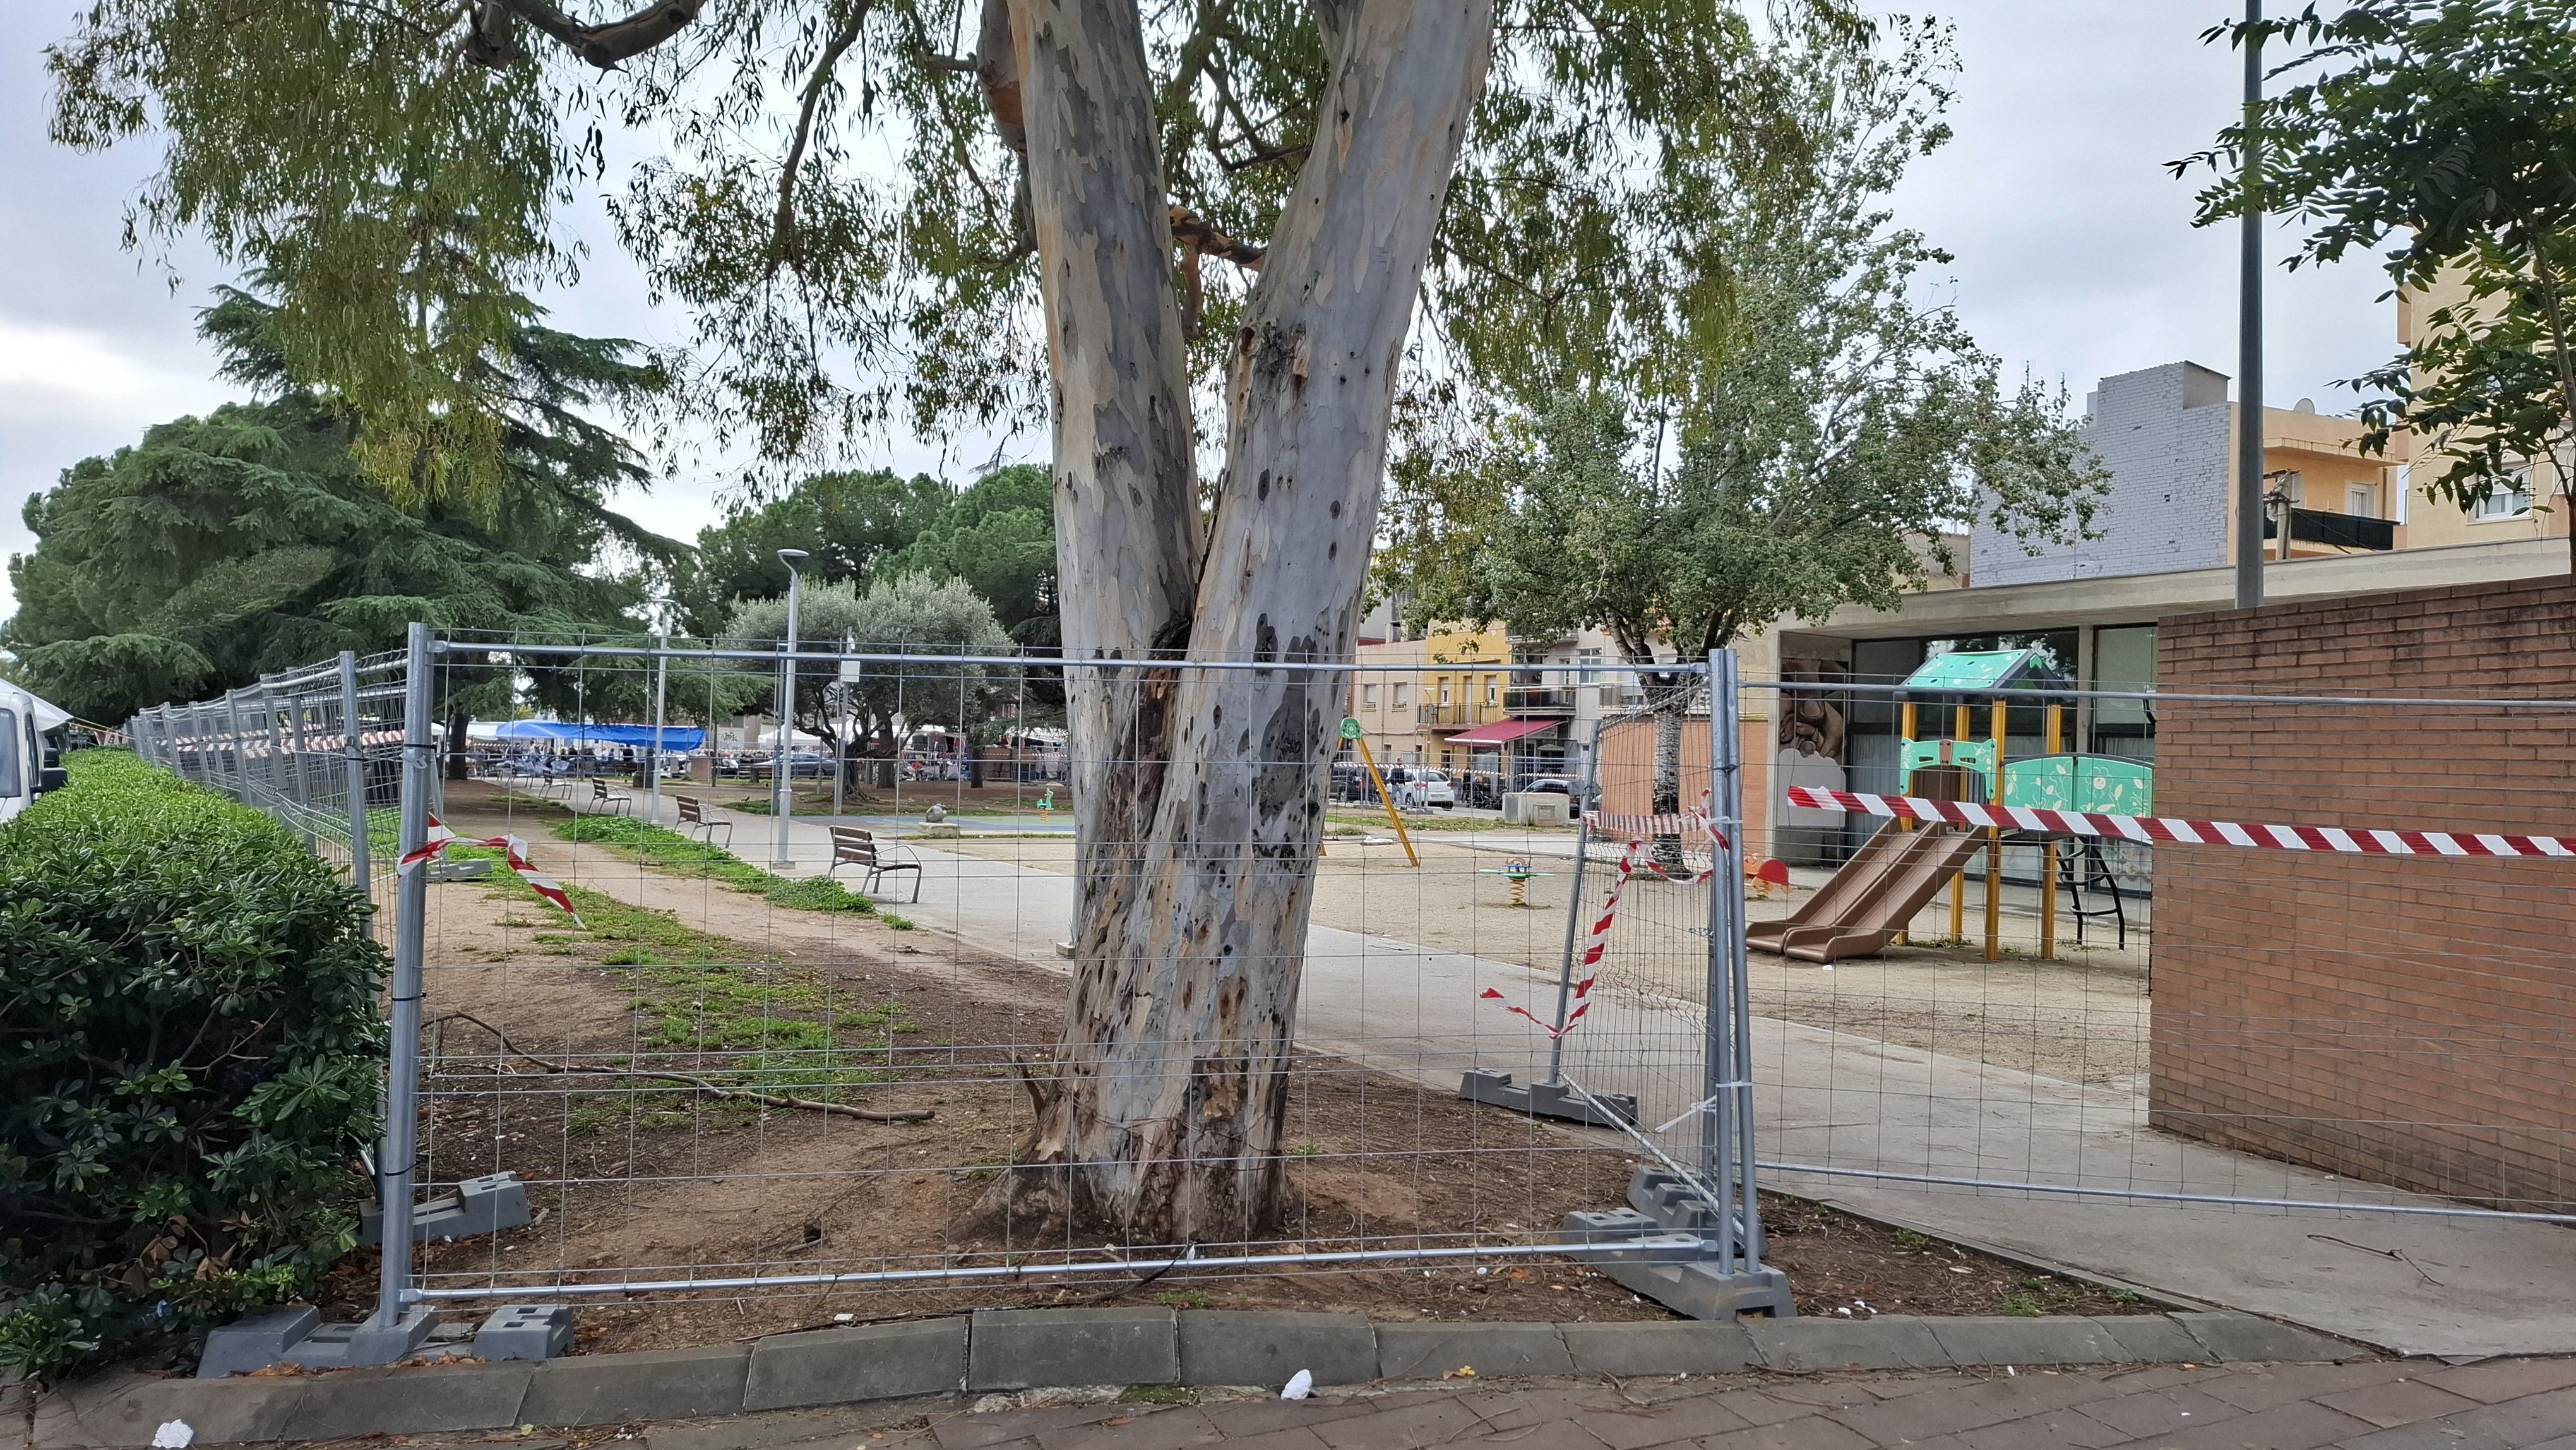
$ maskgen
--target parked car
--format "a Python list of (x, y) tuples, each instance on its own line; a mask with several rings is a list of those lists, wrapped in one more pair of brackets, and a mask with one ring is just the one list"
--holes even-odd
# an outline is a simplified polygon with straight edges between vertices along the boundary
[(1450, 809), (1457, 805), (1457, 796), (1449, 772), (1437, 769), (1425, 769), (1414, 772), (1414, 782), (1418, 788), (1420, 804), (1437, 809)]
[[(826, 753), (810, 751), (795, 751), (790, 753), (788, 768), (791, 779), (829, 779), (832, 767), (831, 757)], [(766, 781), (774, 778), (776, 766), (775, 755), (764, 753), (745, 757), (742, 770), (753, 780)]]

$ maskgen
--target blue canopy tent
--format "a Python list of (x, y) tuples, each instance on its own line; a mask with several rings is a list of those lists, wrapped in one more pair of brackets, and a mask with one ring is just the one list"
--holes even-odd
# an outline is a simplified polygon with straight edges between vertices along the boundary
[[(648, 748), (655, 744), (655, 726), (546, 721), (507, 721), (498, 724), (494, 733), (499, 740), (562, 742)], [(707, 733), (700, 727), (660, 726), (658, 743), (665, 752), (688, 753), (702, 749)]]

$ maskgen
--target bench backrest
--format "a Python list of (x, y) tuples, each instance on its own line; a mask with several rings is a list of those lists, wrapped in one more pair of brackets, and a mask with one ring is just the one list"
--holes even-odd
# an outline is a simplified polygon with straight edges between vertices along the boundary
[(834, 848), (834, 863), (876, 864), (876, 850), (871, 833), (865, 829), (853, 827), (830, 827)]
[(595, 777), (591, 782), (593, 795), (595, 800), (607, 800), (610, 794), (607, 783), (604, 779)]
[(702, 806), (698, 799), (687, 795), (674, 796), (678, 804), (679, 818), (683, 823), (703, 824)]

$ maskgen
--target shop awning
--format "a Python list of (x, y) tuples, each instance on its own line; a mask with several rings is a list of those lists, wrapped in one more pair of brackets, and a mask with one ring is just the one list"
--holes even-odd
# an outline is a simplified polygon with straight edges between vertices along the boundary
[(1563, 722), (1556, 720), (1530, 720), (1512, 719), (1487, 724), (1447, 737), (1445, 744), (1472, 748), (1499, 746), (1553, 728)]

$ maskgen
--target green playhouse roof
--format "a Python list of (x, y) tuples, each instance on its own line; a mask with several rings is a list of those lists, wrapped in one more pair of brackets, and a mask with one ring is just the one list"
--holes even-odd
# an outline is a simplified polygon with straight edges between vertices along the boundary
[(1905, 687), (1940, 693), (1976, 693), (2010, 689), (2064, 688), (2066, 682), (2048, 667), (2035, 649), (1995, 651), (1963, 651), (1936, 656), (1927, 660), (1904, 681)]

